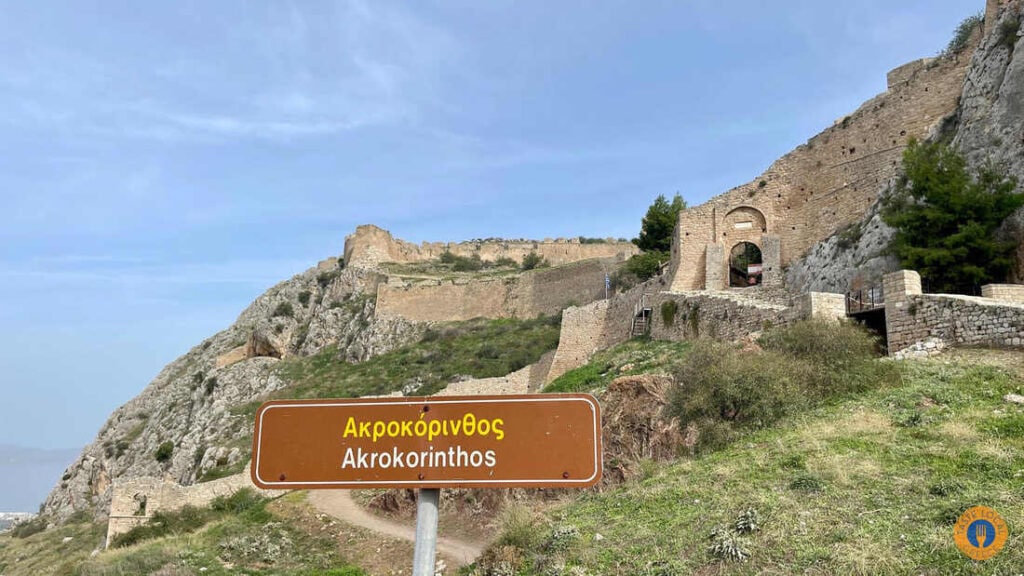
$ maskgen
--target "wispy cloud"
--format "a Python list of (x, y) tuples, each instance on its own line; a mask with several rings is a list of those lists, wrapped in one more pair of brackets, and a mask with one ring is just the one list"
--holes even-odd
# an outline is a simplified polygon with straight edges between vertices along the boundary
[(73, 134), (173, 141), (225, 138), (287, 139), (343, 133), (367, 126), (401, 123), (424, 115), (423, 107), (441, 100), (439, 74), (444, 66), (454, 65), (455, 42), (440, 29), (419, 19), (410, 10), (382, 3), (350, 1), (328, 6), (290, 3), (240, 15), (237, 27), (226, 34), (196, 34), (206, 42), (193, 45), (157, 47), (170, 57), (156, 64), (145, 56), (117, 55), (118, 66), (111, 66), (110, 55), (56, 42), (44, 51), (32, 50), (30, 58), (0, 57), (0, 84), (8, 89), (0, 98), (0, 121), (26, 128), (61, 131), (64, 139)]

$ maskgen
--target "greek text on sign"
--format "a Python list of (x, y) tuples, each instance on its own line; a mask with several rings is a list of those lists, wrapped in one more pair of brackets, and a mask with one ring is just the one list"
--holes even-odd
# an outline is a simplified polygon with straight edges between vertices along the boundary
[(603, 466), (598, 402), (587, 394), (537, 394), (506, 396), (426, 397), (271, 401), (260, 407), (256, 414), (251, 475), (256, 486), (268, 489), (298, 488), (311, 489), (387, 487), (418, 488), (467, 487), (587, 487), (599, 481)]

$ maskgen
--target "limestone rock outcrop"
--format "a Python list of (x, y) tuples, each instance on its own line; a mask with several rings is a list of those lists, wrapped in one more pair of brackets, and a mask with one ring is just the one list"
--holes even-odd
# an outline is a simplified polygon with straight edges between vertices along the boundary
[[(423, 328), (401, 319), (377, 320), (373, 315), (376, 286), (382, 279), (376, 272), (354, 268), (343, 268), (333, 260), (276, 285), (255, 300), (230, 327), (214, 335), (166, 366), (138, 396), (114, 411), (97, 436), (67, 470), (44, 504), (44, 512), (61, 521), (76, 511), (87, 510), (102, 518), (109, 510), (112, 480), (139, 477), (161, 477), (186, 485), (193, 484), (212, 471), (237, 471), (247, 458), (251, 423), (245, 407), (286, 385), (274, 369), (283, 357), (314, 354), (329, 345), (337, 345), (340, 356), (356, 362), (391, 350), (418, 337)], [(169, 457), (157, 457), (158, 449), (167, 442), (173, 447)]]

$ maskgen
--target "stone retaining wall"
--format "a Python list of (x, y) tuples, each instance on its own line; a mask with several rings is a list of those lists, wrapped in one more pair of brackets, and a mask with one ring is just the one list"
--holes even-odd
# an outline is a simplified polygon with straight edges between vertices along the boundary
[[(920, 277), (917, 272), (903, 270), (884, 276), (884, 286), (886, 301), (886, 319), (888, 346), (892, 355), (922, 342), (939, 342), (947, 346), (984, 346), (1024, 348), (1024, 303), (1012, 303), (991, 298), (941, 294), (922, 294)], [(999, 291), (985, 286), (983, 293), (995, 294)], [(1016, 292), (1004, 287), (1004, 293)]]

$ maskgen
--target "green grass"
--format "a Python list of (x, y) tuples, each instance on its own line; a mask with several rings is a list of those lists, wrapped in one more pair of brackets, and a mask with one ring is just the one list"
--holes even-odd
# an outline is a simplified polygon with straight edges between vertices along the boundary
[(502, 376), (536, 362), (542, 354), (557, 347), (560, 322), (559, 317), (546, 317), (529, 320), (504, 319), (494, 320), (478, 320), (444, 325), (428, 330), (420, 342), (356, 364), (339, 359), (336, 347), (328, 347), (313, 356), (286, 360), (280, 363), (279, 375), (290, 385), (275, 393), (275, 397), (302, 398), (356, 397), (389, 393), (418, 385), (415, 394), (428, 395), (441, 390), (457, 376), (480, 378)]
[(670, 373), (681, 363), (690, 344), (685, 342), (653, 341), (642, 337), (596, 353), (589, 363), (579, 368), (567, 372), (550, 383), (544, 388), (544, 392), (586, 392), (601, 393), (612, 380), (621, 376), (651, 373)]
[[(784, 419), (773, 427), (745, 434), (722, 450), (668, 464), (646, 479), (602, 492), (587, 492), (572, 503), (549, 511), (535, 526), (535, 543), (516, 557), (524, 560), (519, 575), (550, 574), (553, 566), (582, 566), (590, 574), (942, 574), (1017, 574), (1024, 565), (1024, 437), (1021, 433), (1024, 407), (1002, 401), (1003, 394), (1024, 390), (1022, 380), (994, 367), (938, 359), (900, 363), (902, 385), (848, 394), (839, 400)], [(974, 504), (994, 507), (1009, 524), (1010, 537), (1004, 550), (981, 565), (960, 554), (952, 539), (952, 524), (960, 513)], [(760, 529), (737, 540), (750, 555), (745, 562), (721, 560), (721, 539), (708, 540), (715, 528), (730, 528), (750, 507), (758, 513)], [(572, 528), (581, 535), (559, 549), (552, 546), (555, 536)], [(719, 556), (709, 549), (718, 544)]]
[[(336, 542), (328, 535), (303, 530), (289, 523), (296, 515), (290, 512), (301, 500), (288, 496), (273, 503), (277, 505), (272, 511), (269, 502), (246, 490), (229, 497), (216, 499), (207, 509), (194, 509), (186, 514), (205, 519), (200, 525), (176, 526), (161, 533), (151, 533), (129, 546), (111, 550), (93, 558), (79, 559), (69, 566), (68, 574), (79, 576), (116, 576), (158, 573), (171, 575), (198, 574), (224, 576), (231, 574), (299, 576), (366, 576), (364, 571), (348, 564), (338, 555)], [(8, 576), (18, 576), (29, 573), (16, 571), (3, 573)], [(181, 513), (170, 513), (165, 518)]]
[(76, 566), (89, 557), (93, 550), (101, 546), (106, 530), (106, 524), (80, 523), (70, 523), (54, 529), (33, 534), (23, 538), (13, 538), (10, 533), (0, 535), (0, 574), (7, 576), (38, 576), (51, 574), (61, 576), (71, 576), (75, 574)]

